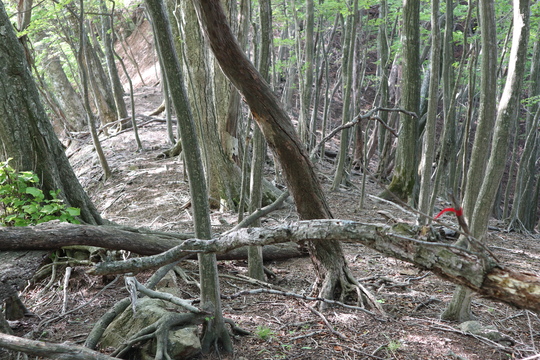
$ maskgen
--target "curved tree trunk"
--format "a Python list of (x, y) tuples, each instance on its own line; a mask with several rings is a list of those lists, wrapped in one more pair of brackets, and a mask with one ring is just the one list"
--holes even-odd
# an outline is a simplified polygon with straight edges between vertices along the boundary
[(24, 52), (12, 28), (3, 6), (0, 1), (0, 29), (4, 29), (0, 34), (0, 103), (4, 104), (0, 108), (0, 146), (6, 158), (13, 158), (15, 164), (18, 169), (34, 171), (40, 178), (42, 182), (42, 188), (46, 194), (51, 190), (61, 189), (60, 196), (68, 206), (79, 207), (81, 211), (81, 220), (91, 224), (100, 224), (104, 222), (77, 179), (65, 154), (62, 145), (54, 133), (52, 126), (40, 101), (37, 89), (25, 59)]
[[(295, 201), (301, 219), (312, 219), (331, 218), (332, 214), (329, 208), (305, 146), (301, 143), (287, 114), (268, 85), (242, 51), (229, 27), (219, 0), (195, 0), (195, 5), (201, 26), (205, 32), (215, 56), (224, 72), (242, 94), (267, 141), (269, 146), (281, 164), (286, 183)], [(321, 285), (320, 295), (327, 298), (342, 297), (356, 284), (347, 266), (340, 243), (335, 241), (314, 241), (309, 243), (310, 252), (318, 277), (317, 285)]]

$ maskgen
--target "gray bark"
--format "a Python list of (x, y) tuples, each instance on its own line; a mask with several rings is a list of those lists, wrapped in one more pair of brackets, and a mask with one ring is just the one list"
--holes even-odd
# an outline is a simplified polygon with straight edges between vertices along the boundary
[[(220, 71), (214, 68), (214, 60), (211, 51), (208, 47), (199, 27), (192, 2), (188, 1), (181, 4), (182, 20), (179, 26), (181, 30), (184, 44), (184, 55), (188, 94), (194, 109), (193, 113), (204, 158), (204, 164), (207, 178), (210, 197), (214, 199), (213, 206), (236, 210), (240, 199), (240, 193), (241, 173), (240, 169), (224, 151), (219, 131), (221, 122), (226, 118), (226, 113), (223, 109), (223, 102), (229, 104), (230, 84), (216, 84), (216, 77)], [(219, 89), (223, 85), (227, 89)]]
[[(190, 190), (194, 219), (194, 226), (197, 237), (210, 240), (211, 236), (208, 195), (194, 121), (184, 85), (184, 79), (181, 65), (175, 50), (169, 19), (164, 5), (161, 0), (147, 0), (146, 3), (154, 24), (154, 28), (158, 35), (155, 39), (160, 43), (158, 48), (162, 55), (164, 69), (166, 73), (173, 102), (179, 120), (178, 125), (180, 129), (182, 143), (190, 186)], [(215, 345), (221, 345), (226, 352), (232, 352), (232, 343), (225, 326), (222, 312), (215, 254), (199, 254), (199, 266), (201, 289), (201, 308), (212, 312), (214, 316), (203, 325), (202, 348), (204, 352), (208, 352)]]
[[(478, 192), (473, 195), (466, 192), (466, 200), (476, 199), (474, 205), (469, 202), (466, 208), (473, 210), (470, 223), (471, 234), (478, 239), (483, 239), (487, 231), (487, 226), (500, 181), (506, 165), (506, 157), (508, 146), (509, 127), (517, 113), (520, 104), (521, 88), (525, 62), (518, 60), (526, 57), (529, 32), (529, 10), (530, 4), (529, 0), (514, 0), (514, 28), (512, 45), (510, 57), (510, 65), (504, 90), (498, 106), (492, 147), (484, 175), (483, 166), (471, 167), (467, 175), (471, 175), (471, 171), (476, 171), (473, 178), (468, 179), (468, 190), (479, 187)], [(451, 303), (443, 315), (445, 319), (458, 319), (462, 321), (467, 319), (467, 314), (470, 314), (470, 298), (465, 294), (468, 290), (458, 288)], [(481, 19), (486, 26), (495, 28), (493, 2), (481, 2)], [(471, 162), (476, 157), (484, 158), (488, 154), (478, 153), (478, 147), (473, 149)], [(483, 47), (484, 59), (491, 50), (486, 49), (496, 44), (490, 43)], [(480, 136), (486, 136), (488, 129), (485, 133), (477, 133), (475, 140), (475, 146)], [(494, 99), (483, 99), (488, 102), (482, 105), (487, 106), (494, 103)], [(489, 57), (483, 61), (483, 65), (492, 61)], [(471, 184), (480, 180), (481, 184)], [(488, 34), (482, 33), (489, 38)], [(493, 72), (495, 68), (488, 71)], [(483, 86), (487, 84), (483, 81)], [(479, 177), (480, 173), (483, 177)]]
[[(431, 5), (431, 37), (432, 41), (431, 48), (430, 78), (429, 89), (429, 96), (426, 123), (424, 133), (422, 151), (422, 156), (420, 166), (421, 180), (419, 200), (419, 210), (425, 214), (431, 214), (432, 210), (430, 203), (432, 184), (431, 186), (432, 166), (434, 158), (435, 140), (435, 128), (438, 112), (439, 87), (440, 51), (439, 5), (439, 0), (432, 0)], [(430, 218), (422, 218), (421, 223), (427, 223)]]
[[(332, 215), (306, 149), (300, 141), (290, 119), (265, 81), (244, 54), (231, 32), (219, 1), (213, 0), (200, 0), (195, 3), (201, 26), (204, 30), (221, 68), (242, 94), (249, 106), (271, 149), (279, 160), (289, 189), (294, 198), (300, 218), (305, 219), (330, 218)], [(315, 288), (320, 289), (319, 296), (329, 299), (347, 296), (352, 293), (357, 294), (358, 285), (346, 263), (340, 243), (333, 241), (315, 241), (309, 243), (310, 253), (318, 277)]]
[[(345, 31), (344, 48), (342, 58), (343, 96), (344, 97), (343, 104), (342, 125), (350, 121), (353, 114), (352, 103), (353, 69), (353, 63), (356, 40), (356, 26), (358, 22), (358, 1), (356, 0), (353, 6), (353, 13), (347, 17)], [(337, 165), (331, 189), (334, 191), (338, 190), (341, 185), (346, 182), (345, 171), (345, 166), (348, 158), (349, 148), (349, 129), (344, 129), (341, 133), (340, 146)]]
[(100, 0), (100, 5), (103, 15), (101, 16), (102, 34), (103, 47), (104, 49), (107, 68), (109, 77), (112, 87), (112, 94), (115, 104), (118, 119), (122, 119), (128, 116), (126, 105), (123, 98), (124, 90), (119, 77), (118, 70), (116, 66), (114, 52), (113, 37), (114, 33), (113, 28), (112, 18), (114, 14), (114, 1), (113, 3), (113, 7), (109, 15), (105, 1), (106, 0)]
[[(420, 69), (419, 58), (420, 36), (419, 32), (420, 0), (403, 0), (403, 33), (402, 37), (403, 47), (402, 76), (400, 88), (402, 98), (401, 100), (402, 108), (418, 114), (420, 99)], [(417, 162), (418, 119), (400, 112), (401, 129), (397, 144), (396, 163), (391, 183), (387, 186), (391, 194), (385, 191), (381, 196), (392, 200), (393, 194), (406, 202), (413, 193), (417, 175)]]
[(75, 90), (68, 79), (62, 67), (60, 60), (56, 55), (46, 61), (47, 74), (54, 91), (55, 99), (65, 115), (67, 129), (70, 131), (82, 131), (86, 128), (85, 109), (80, 95)]
[[(344, 220), (313, 220), (281, 225), (270, 228), (245, 228), (224, 234), (211, 240), (201, 239), (190, 239), (171, 249), (158, 255), (141, 258), (133, 258), (125, 261), (100, 263), (91, 272), (98, 275), (139, 271), (159, 267), (176, 261), (194, 252), (215, 253), (223, 253), (233, 249), (249, 245), (266, 245), (291, 242), (322, 241), (337, 241), (358, 242), (388, 256), (412, 263), (420, 268), (432, 271), (447, 280), (464, 285), (492, 299), (506, 302), (525, 309), (540, 311), (540, 278), (530, 272), (524, 273), (517, 272), (499, 263), (483, 250), (472, 251), (453, 245), (437, 242), (434, 231), (425, 233), (420, 227), (415, 227), (402, 223), (391, 226), (383, 224), (373, 224)], [(21, 236), (13, 235), (11, 241), (6, 240), (3, 233), (0, 237), (0, 250), (8, 249), (12, 246), (21, 247), (25, 244), (20, 241)], [(117, 234), (118, 241), (129, 248), (130, 240), (123, 237), (123, 231), (113, 228), (108, 228), (111, 240)], [(57, 230), (48, 230), (52, 233), (63, 233), (65, 228), (79, 228), (85, 226), (61, 223), (55, 226)], [(4, 232), (8, 234), (15, 231), (40, 232), (35, 226), (30, 228), (10, 229)], [(88, 238), (86, 232), (81, 231), (80, 243)], [(35, 236), (36, 240), (47, 246), (47, 241)], [(421, 234), (425, 237), (422, 241), (415, 239)], [(70, 237), (62, 237), (68, 245)], [(94, 241), (100, 241), (98, 236), (93, 236)], [(101, 240), (100, 246), (106, 244)]]

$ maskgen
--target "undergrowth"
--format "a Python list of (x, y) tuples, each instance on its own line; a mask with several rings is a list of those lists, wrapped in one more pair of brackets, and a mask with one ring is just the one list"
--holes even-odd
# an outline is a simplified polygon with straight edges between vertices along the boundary
[(35, 173), (28, 171), (18, 171), (9, 165), (10, 158), (7, 161), (0, 163), (0, 226), (24, 226), (33, 225), (53, 220), (59, 220), (64, 222), (79, 223), (76, 217), (80, 215), (80, 209), (72, 207), (66, 207), (62, 200), (58, 198), (59, 190), (49, 192), (48, 198), (39, 187), (39, 178)]

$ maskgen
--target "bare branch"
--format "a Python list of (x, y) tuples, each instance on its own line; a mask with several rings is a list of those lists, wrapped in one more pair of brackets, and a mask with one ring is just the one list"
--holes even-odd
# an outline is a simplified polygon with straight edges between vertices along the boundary
[(361, 121), (365, 119), (373, 119), (378, 121), (396, 137), (398, 137), (396, 130), (387, 125), (379, 116), (374, 115), (374, 113), (379, 111), (396, 112), (402, 112), (410, 116), (417, 117), (416, 113), (408, 111), (404, 109), (398, 108), (390, 108), (376, 107), (364, 114), (360, 114), (354, 117), (353, 120), (339, 126), (333, 130), (318, 143), (314, 147), (310, 154), (310, 158), (313, 158), (315, 154), (323, 144), (336, 135), (336, 134), (344, 129), (349, 128), (355, 125)]

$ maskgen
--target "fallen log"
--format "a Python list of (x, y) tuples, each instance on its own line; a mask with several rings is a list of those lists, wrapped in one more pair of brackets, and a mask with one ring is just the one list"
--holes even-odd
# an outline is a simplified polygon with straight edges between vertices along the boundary
[[(81, 244), (120, 249), (134, 249), (134, 240), (138, 241), (137, 247), (141, 253), (146, 253), (143, 246), (167, 248), (164, 252), (152, 256), (129, 259), (125, 261), (100, 263), (90, 271), (94, 274), (124, 273), (159, 267), (195, 253), (204, 252), (222, 253), (248, 245), (266, 245), (289, 242), (322, 241), (335, 240), (361, 243), (388, 256), (409, 262), (420, 268), (431, 271), (441, 277), (457, 284), (466, 286), (488, 298), (504, 302), (517, 307), (540, 312), (540, 277), (534, 274), (514, 271), (497, 262), (490, 254), (482, 250), (472, 251), (452, 245), (437, 242), (433, 232), (428, 232), (419, 240), (415, 238), (420, 236), (418, 230), (407, 224), (398, 224), (391, 226), (380, 224), (372, 224), (343, 220), (311, 220), (264, 228), (251, 228), (237, 230), (210, 240), (190, 239), (185, 241), (135, 233), (110, 227), (63, 224), (54, 224), (29, 228), (0, 229), (0, 250), (29, 249), (31, 244), (36, 249), (51, 249), (43, 240), (43, 233), (56, 234), (54, 246), (59, 247), (67, 245)], [(34, 234), (30, 241), (25, 237), (19, 237), (28, 232)], [(72, 239), (62, 233), (67, 230), (76, 237)], [(21, 244), (21, 239), (25, 239), (26, 244)], [(37, 235), (41, 232), (42, 239)]]
[[(153, 255), (161, 253), (181, 244), (186, 240), (193, 237), (193, 234), (186, 234), (155, 232), (146, 229), (116, 226), (77, 225), (56, 221), (51, 221), (34, 226), (22, 227), (0, 227), (0, 250), (55, 250), (65, 246), (80, 245), (101, 247), (113, 250), (126, 250), (141, 255)], [(263, 249), (263, 257), (265, 261), (273, 261), (308, 255), (299, 249), (297, 244), (292, 243), (286, 244), (269, 245)], [(235, 248), (228, 252), (218, 254), (218, 260), (232, 260), (247, 259), (247, 248)]]

